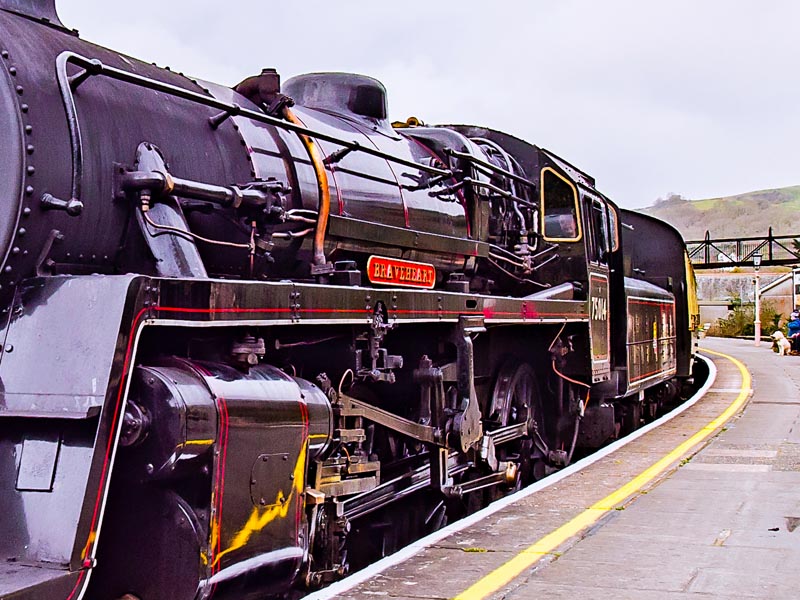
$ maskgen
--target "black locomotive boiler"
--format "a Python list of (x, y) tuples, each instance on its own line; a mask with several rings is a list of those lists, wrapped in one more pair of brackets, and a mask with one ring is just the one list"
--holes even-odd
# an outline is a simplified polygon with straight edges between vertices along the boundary
[(385, 88), (369, 77), (332, 73), (299, 76), (281, 84), (275, 71), (265, 70), (232, 89), (186, 77), (90, 44), (60, 23), (51, 0), (0, 0), (0, 321), (0, 596), (19, 600), (260, 598), (312, 589), (572, 460), (576, 447), (595, 447), (634, 428), (675, 397), (691, 375), (696, 308), (693, 276), (680, 235), (663, 222), (621, 209), (598, 191), (592, 178), (557, 155), (507, 134), (481, 127), (388, 123)]

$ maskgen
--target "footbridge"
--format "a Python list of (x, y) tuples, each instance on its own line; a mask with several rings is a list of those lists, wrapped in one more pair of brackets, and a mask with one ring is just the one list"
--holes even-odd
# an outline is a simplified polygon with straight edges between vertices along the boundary
[(686, 241), (690, 259), (695, 269), (712, 269), (742, 266), (746, 267), (792, 265), (800, 263), (800, 234), (775, 236), (771, 227), (767, 236), (712, 239), (707, 230), (704, 240)]

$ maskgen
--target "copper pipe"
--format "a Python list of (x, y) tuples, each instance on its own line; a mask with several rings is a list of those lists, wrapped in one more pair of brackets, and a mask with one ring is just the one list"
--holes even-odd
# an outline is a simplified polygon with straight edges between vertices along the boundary
[[(324, 252), (324, 244), (330, 210), (330, 195), (327, 174), (318, 148), (312, 138), (304, 134), (298, 134), (303, 142), (314, 169), (320, 197), (313, 246), (313, 260), (315, 265), (325, 265), (327, 261)], [(283, 116), (286, 120), (295, 125), (305, 126), (289, 107), (284, 107)]]

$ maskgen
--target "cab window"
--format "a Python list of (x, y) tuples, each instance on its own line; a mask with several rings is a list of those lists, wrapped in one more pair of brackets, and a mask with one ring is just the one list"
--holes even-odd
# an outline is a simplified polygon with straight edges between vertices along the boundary
[(606, 263), (608, 260), (608, 255), (610, 248), (610, 240), (607, 216), (606, 203), (597, 198), (591, 198), (591, 218), (592, 238), (591, 251), (592, 253), (591, 260)]
[(578, 202), (576, 188), (572, 183), (549, 167), (542, 169), (541, 178), (541, 204), (543, 224), (542, 230), (545, 238), (552, 241), (577, 241), (581, 236), (581, 227), (578, 215)]
[(619, 238), (618, 215), (614, 206), (608, 205), (609, 227), (611, 242), (611, 248), (612, 252), (616, 252), (619, 248)]

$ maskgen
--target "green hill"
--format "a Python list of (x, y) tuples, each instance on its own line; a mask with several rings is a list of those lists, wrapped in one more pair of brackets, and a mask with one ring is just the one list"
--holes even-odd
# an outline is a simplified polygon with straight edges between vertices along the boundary
[(774, 235), (789, 235), (800, 234), (800, 185), (790, 187), (757, 191), (732, 196), (700, 200), (689, 200), (677, 195), (671, 195), (666, 199), (657, 200), (653, 206), (639, 210), (668, 222), (678, 229), (686, 240), (699, 240), (704, 238), (706, 231), (710, 231), (711, 239), (742, 237), (766, 236), (771, 225)]

